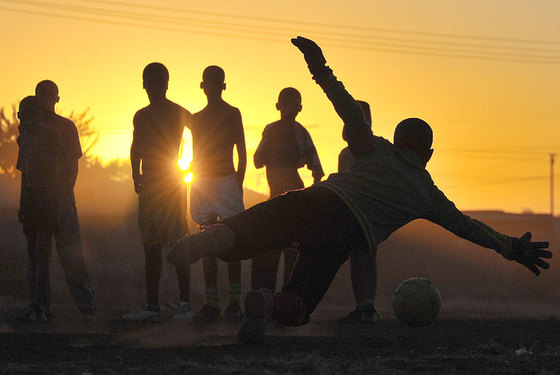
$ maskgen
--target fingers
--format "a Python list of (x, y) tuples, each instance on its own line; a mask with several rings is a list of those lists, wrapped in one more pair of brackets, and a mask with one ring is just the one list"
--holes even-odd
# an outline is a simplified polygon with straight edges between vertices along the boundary
[(534, 256), (538, 257), (539, 258), (544, 258), (548, 259), (552, 258), (552, 254), (550, 251), (544, 250), (540, 250), (540, 249), (533, 252)]
[(531, 240), (531, 232), (527, 232), (519, 239), (529, 241)]
[(534, 264), (546, 270), (547, 268), (548, 270), (550, 266), (549, 263), (541, 259), (539, 259), (537, 258), (534, 262)]
[(540, 248), (538, 249), (547, 248), (549, 247), (549, 242), (547, 241), (543, 241), (545, 242), (531, 242), (531, 246), (534, 248)]

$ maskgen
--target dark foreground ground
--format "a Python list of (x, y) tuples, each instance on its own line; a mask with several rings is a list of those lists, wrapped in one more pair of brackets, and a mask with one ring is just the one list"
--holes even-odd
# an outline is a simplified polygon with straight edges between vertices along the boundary
[(304, 327), (287, 329), (273, 326), (265, 343), (258, 346), (242, 346), (237, 343), (236, 334), (239, 324), (220, 323), (205, 326), (168, 320), (163, 322), (149, 325), (124, 325), (115, 314), (103, 316), (95, 323), (81, 323), (76, 318), (44, 327), (28, 326), (15, 326), (6, 321), (0, 329), (0, 374), (254, 374), (456, 374), (560, 374), (560, 321), (553, 319), (536, 320), (524, 319), (508, 320), (438, 319), (431, 326), (411, 329), (393, 320), (386, 320), (374, 326), (351, 326), (337, 324), (333, 319), (319, 318)]

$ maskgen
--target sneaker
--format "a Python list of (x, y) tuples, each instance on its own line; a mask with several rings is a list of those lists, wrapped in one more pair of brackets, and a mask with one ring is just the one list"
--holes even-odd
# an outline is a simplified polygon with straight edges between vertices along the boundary
[(95, 315), (92, 313), (81, 312), (80, 317), (81, 322), (86, 323), (93, 323), (97, 321)]
[(47, 323), (53, 320), (54, 316), (50, 309), (46, 309), (39, 307), (31, 307), (29, 311), (23, 314), (16, 317), (16, 322), (21, 324), (38, 323)]
[(34, 322), (33, 314), (32, 310), (30, 310), (25, 313), (17, 316), (15, 319), (17, 323), (25, 324)]
[(379, 322), (380, 318), (378, 313), (375, 309), (373, 305), (371, 306), (367, 306), (361, 310), (361, 323), (370, 324), (375, 324)]
[(264, 289), (257, 290), (253, 290), (246, 295), (245, 304), (245, 313), (242, 325), (239, 331), (239, 341), (243, 344), (255, 344), (262, 343), (264, 340), (268, 323), (269, 323), (272, 312), (272, 296), (268, 290)]
[(220, 308), (206, 304), (205, 304), (198, 313), (193, 316), (193, 321), (200, 323), (213, 323), (218, 321), (221, 319), (220, 312)]
[(173, 318), (175, 320), (191, 321), (193, 318), (191, 307), (189, 303), (184, 301), (178, 301), (176, 312)]
[(156, 309), (150, 309), (148, 305), (144, 305), (136, 312), (123, 315), (122, 318), (124, 321), (133, 322), (158, 322), (162, 320), (161, 314), (161, 310), (153, 311)]
[(229, 322), (240, 322), (243, 318), (243, 313), (239, 304), (229, 304), (224, 311), (222, 315), (224, 321)]
[(354, 323), (374, 324), (379, 322), (379, 315), (373, 306), (367, 306), (363, 307), (358, 307), (347, 315), (343, 317), (338, 319), (338, 322), (343, 324)]

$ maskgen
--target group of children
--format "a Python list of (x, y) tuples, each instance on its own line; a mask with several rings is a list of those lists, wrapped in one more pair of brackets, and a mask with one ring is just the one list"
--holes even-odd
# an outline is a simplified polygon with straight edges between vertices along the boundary
[[(311, 40), (299, 37), (291, 41), (303, 54), (314, 80), (321, 86), (344, 123), (343, 136), (349, 147), (340, 153), (338, 172), (321, 181), (324, 174), (313, 141), (304, 127), (295, 120), (302, 108), (300, 92), (292, 88), (281, 90), (276, 106), (281, 116), (280, 120), (266, 126), (254, 157), (256, 168), (265, 167), (270, 190), (270, 199), (247, 210), (243, 206), (243, 184), (247, 160), (241, 112), (222, 100), (222, 92), (226, 88), (224, 71), (215, 65), (205, 68), (201, 85), (209, 103), (195, 115), (166, 98), (169, 74), (163, 64), (151, 63), (143, 71), (143, 82), (150, 104), (134, 115), (134, 133), (130, 154), (134, 187), (139, 199), (139, 225), (144, 246), (147, 303), (138, 311), (122, 316), (125, 321), (161, 321), (158, 293), (163, 250), (169, 247), (167, 260), (175, 265), (179, 281), (180, 297), (174, 318), (203, 322), (244, 320), (238, 336), (243, 343), (263, 342), (269, 320), (290, 325), (304, 325), (325, 293), (341, 265), (350, 257), (352, 281), (358, 307), (341, 321), (375, 322), (379, 319), (374, 304), (377, 275), (375, 257), (377, 246), (399, 228), (417, 218), (427, 219), (470, 241), (495, 250), (506, 258), (522, 264), (537, 275), (550, 266), (544, 259), (552, 257), (547, 242), (532, 242), (529, 233), (519, 238), (506, 236), (460, 212), (435, 185), (425, 168), (432, 155), (433, 131), (425, 121), (415, 118), (406, 119), (396, 126), (393, 143), (372, 133), (369, 104), (354, 100), (328, 66), (320, 48)], [(22, 168), (22, 213), (24, 228), (38, 223), (28, 221), (27, 190), (41, 189), (43, 182), (29, 184), (34, 160), (32, 135), (34, 123), (52, 140), (61, 169), (55, 175), (69, 175), (64, 168), (79, 156), (42, 110), (42, 120), (27, 117), (25, 98), (20, 105), (21, 130), (20, 157), (24, 162)], [(193, 150), (190, 214), (202, 231), (188, 234), (186, 186), (177, 168), (177, 160), (184, 126), (192, 132)], [(206, 285), (206, 304), (193, 316), (189, 302), (189, 266), (202, 258)], [(95, 308), (92, 291), (89, 306), (85, 291), (91, 291), (84, 265), (80, 283), (69, 283), (77, 305), (85, 315), (91, 314)], [(217, 258), (228, 263), (229, 301), (222, 313), (217, 286)], [(252, 259), (252, 291), (246, 295), (244, 313), (240, 307), (241, 279), (240, 260)], [(60, 207), (45, 229), (39, 226), (33, 230), (46, 236), (70, 231), (58, 223), (64, 213)], [(285, 285), (276, 293), (276, 273), (282, 251), (285, 259)], [(311, 171), (315, 184), (305, 189), (297, 170), (306, 165)], [(37, 307), (48, 308), (42, 293), (32, 292), (32, 318)], [(43, 246), (28, 240), (30, 259), (38, 253)], [(30, 268), (30, 285), (38, 285), (37, 278), (45, 272)], [(58, 207), (65, 193), (60, 193), (52, 204)], [(237, 169), (233, 157), (234, 146), (237, 153)], [(44, 217), (47, 209), (34, 214)]]

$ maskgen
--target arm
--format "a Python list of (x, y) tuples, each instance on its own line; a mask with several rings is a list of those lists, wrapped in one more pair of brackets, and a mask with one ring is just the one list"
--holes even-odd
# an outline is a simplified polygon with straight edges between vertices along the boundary
[(133, 138), (130, 151), (130, 156), (132, 171), (132, 176), (134, 184), (134, 188), (136, 193), (140, 192), (142, 188), (142, 176), (140, 172), (141, 158), (140, 136), (138, 129), (138, 115), (135, 115), (133, 122), (134, 129), (133, 132)]
[(374, 137), (369, 125), (365, 120), (361, 107), (347, 91), (342, 83), (336, 79), (331, 69), (325, 65), (326, 61), (319, 46), (312, 41), (302, 37), (297, 37), (291, 41), (303, 53), (309, 69), (313, 76), (313, 78), (321, 87), (333, 105), (337, 113), (344, 122), (344, 129), (349, 147), (355, 157), (371, 152), (374, 146)]
[(268, 143), (268, 139), (266, 129), (266, 127), (264, 131), (263, 130), (262, 138), (256, 150), (253, 158), (255, 167), (258, 169), (263, 168), (266, 164), (267, 160), (266, 153), (267, 155)]
[(308, 169), (312, 171), (312, 175), (315, 183), (320, 182), (322, 177), (326, 174), (323, 171), (317, 151), (310, 134), (306, 129), (302, 127), (305, 132), (306, 142), (306, 149), (304, 155)]
[(436, 188), (432, 200), (431, 209), (426, 218), (450, 231), (460, 237), (484, 247), (494, 249), (504, 257), (509, 260), (514, 260), (527, 268), (537, 276), (541, 273), (537, 266), (543, 269), (549, 269), (549, 264), (541, 258), (548, 259), (552, 257), (552, 252), (541, 249), (549, 247), (549, 242), (530, 242), (531, 234), (527, 233), (520, 238), (511, 237), (498, 232), (489, 226), (464, 214), (450, 201), (445, 196), (440, 190)]
[(237, 109), (237, 132), (235, 145), (236, 147), (238, 158), (237, 177), (237, 181), (240, 187), (242, 188), (246, 169), (247, 160), (246, 147), (243, 126), (240, 112)]

